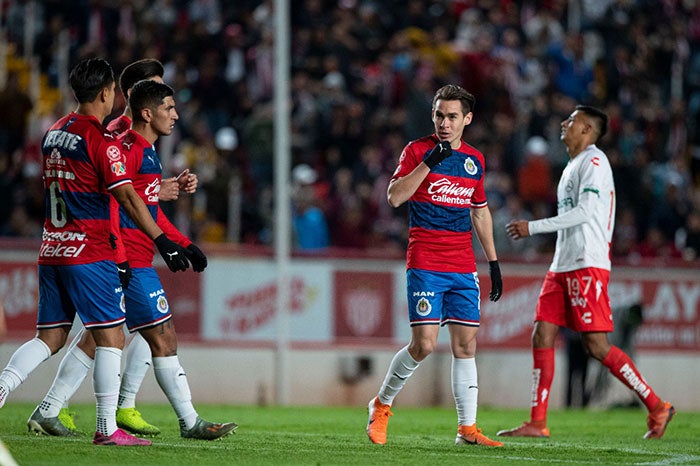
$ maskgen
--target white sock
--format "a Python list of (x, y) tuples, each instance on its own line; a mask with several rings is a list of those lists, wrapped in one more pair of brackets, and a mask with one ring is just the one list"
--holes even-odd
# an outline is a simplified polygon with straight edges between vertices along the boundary
[[(84, 326), (75, 336), (72, 341), (68, 348), (67, 352), (73, 352), (75, 348), (77, 348), (79, 344), (82, 340), (83, 336), (88, 331)], [(80, 348), (79, 353), (74, 353), (74, 355), (91, 368), (95, 361)], [(70, 396), (64, 400), (63, 408), (68, 408), (70, 399), (75, 392), (79, 387), (82, 381), (78, 383), (76, 378), (77, 385), (74, 387)]]
[(191, 402), (191, 394), (185, 371), (180, 365), (178, 356), (169, 356), (167, 357), (153, 357), (154, 374), (158, 383), (174, 409), (180, 421), (188, 429), (192, 428), (196, 422), (197, 414)]
[(385, 378), (378, 394), (379, 401), (384, 404), (391, 405), (394, 399), (405, 384), (408, 378), (412, 375), (419, 365), (419, 362), (415, 361), (408, 351), (408, 347), (404, 347), (396, 353), (390, 365)]
[(478, 393), (477, 370), (475, 358), (455, 358), (453, 355), (451, 369), (452, 389), (457, 411), (458, 419), (458, 425), (472, 425), (476, 423)]
[(7, 395), (14, 390), (28, 377), (30, 373), (51, 356), (51, 351), (47, 345), (40, 339), (35, 337), (25, 343), (16, 350), (10, 359), (7, 365), (0, 374), (0, 401), (0, 408), (4, 405), (7, 399)]
[(58, 370), (53, 383), (40, 406), (40, 411), (43, 416), (48, 418), (58, 416), (59, 412), (62, 407), (67, 407), (70, 399), (74, 394), (87, 376), (89, 370), (93, 364), (93, 360), (76, 345), (71, 346), (59, 365)]
[(122, 376), (121, 384), (118, 403), (118, 408), (131, 408), (135, 407), (135, 399), (148, 369), (151, 365), (151, 351), (149, 345), (140, 333), (136, 332), (128, 346), (127, 350), (125, 367)]
[(116, 419), (116, 412), (120, 381), (120, 374), (122, 350), (112, 347), (103, 347), (97, 346), (95, 352), (95, 358), (93, 376), (93, 384), (96, 400), (97, 431), (106, 436), (110, 436), (117, 430)]

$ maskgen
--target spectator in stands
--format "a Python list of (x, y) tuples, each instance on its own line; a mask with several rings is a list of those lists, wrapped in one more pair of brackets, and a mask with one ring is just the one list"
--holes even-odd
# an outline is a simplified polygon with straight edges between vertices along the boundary
[(23, 150), (27, 133), (28, 123), (28, 117), (34, 106), (33, 102), (27, 93), (20, 84), (20, 77), (17, 71), (10, 71), (7, 75), (7, 81), (4, 88), (0, 92), (0, 131), (0, 150), (10, 156), (17, 150)]
[(317, 195), (314, 184), (318, 179), (316, 171), (306, 164), (299, 164), (292, 171), (292, 190), (294, 243), (296, 249), (304, 251), (320, 251), (329, 247), (329, 231), (323, 210), (319, 207), (320, 201)]

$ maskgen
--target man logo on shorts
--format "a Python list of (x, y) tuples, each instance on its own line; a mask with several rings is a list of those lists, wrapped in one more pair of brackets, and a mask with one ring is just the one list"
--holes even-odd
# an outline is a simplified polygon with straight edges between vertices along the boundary
[(416, 311), (420, 316), (424, 316), (429, 315), (432, 309), (432, 306), (429, 301), (425, 298), (422, 298), (417, 302), (416, 307)]

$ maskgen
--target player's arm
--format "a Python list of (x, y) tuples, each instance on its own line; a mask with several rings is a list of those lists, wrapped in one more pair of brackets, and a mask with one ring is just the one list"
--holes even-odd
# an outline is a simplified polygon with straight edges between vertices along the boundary
[[(448, 141), (442, 141), (435, 145), (424, 159), (417, 163), (414, 169), (404, 176), (400, 176), (403, 170), (402, 165), (410, 162), (416, 158), (412, 145), (407, 146), (404, 150), (401, 156), (399, 166), (395, 172), (393, 177), (389, 184), (387, 196), (389, 204), (393, 207), (398, 207), (412, 197), (430, 171), (441, 162), (452, 154), (452, 149)], [(410, 169), (410, 166), (405, 169)]]
[(489, 271), (491, 282), (491, 289), (489, 295), (489, 299), (494, 302), (499, 300), (502, 294), (503, 286), (502, 279), (495, 246), (493, 234), (493, 223), (492, 216), (488, 207), (484, 204), (483, 206), (470, 208), (470, 214), (473, 227), (481, 244), (489, 264)]
[(486, 257), (489, 262), (497, 260), (497, 256), (493, 233), (493, 222), (491, 213), (487, 206), (479, 208), (472, 207), (470, 210), (471, 221), (478, 238)]
[(111, 193), (127, 214), (134, 222), (147, 236), (153, 240), (164, 233), (154, 220), (142, 199), (138, 196), (131, 183), (125, 183), (111, 189)]
[(159, 228), (165, 233), (167, 237), (181, 246), (186, 248), (193, 242), (179, 231), (170, 221), (161, 209), (162, 208), (158, 207), (157, 217), (156, 222)]
[(127, 289), (132, 276), (131, 268), (127, 258), (126, 251), (121, 234), (120, 223), (119, 204), (113, 196), (110, 200), (110, 242), (115, 254), (115, 260), (120, 281), (124, 290)]
[(188, 269), (189, 265), (184, 248), (171, 241), (167, 237), (156, 223), (145, 204), (136, 192), (130, 182), (113, 187), (110, 191), (115, 198), (124, 209), (126, 213), (134, 222), (147, 236), (153, 240), (161, 255), (171, 271), (183, 271)]
[(581, 174), (581, 181), (578, 196), (578, 204), (571, 209), (555, 216), (543, 219), (529, 221), (521, 220), (513, 221), (506, 225), (506, 229), (508, 233), (513, 239), (517, 239), (540, 233), (550, 233), (580, 225), (588, 222), (594, 214), (596, 203), (601, 202), (602, 200), (601, 194), (596, 186), (600, 184), (596, 178), (596, 172), (594, 172), (594, 166), (591, 164), (586, 166)]
[(579, 198), (579, 204), (572, 209), (559, 215), (543, 219), (527, 221), (525, 220), (516, 220), (509, 222), (506, 226), (506, 230), (510, 237), (514, 239), (519, 239), (530, 236), (535, 234), (555, 232), (582, 224), (588, 222), (592, 211), (592, 198), (586, 194), (583, 198)]
[(121, 235), (119, 211), (119, 204), (114, 197), (110, 201), (110, 243), (115, 252), (115, 260), (118, 264), (127, 261), (126, 250)]
[(412, 171), (408, 175), (398, 178), (392, 179), (388, 187), (387, 196), (388, 203), (393, 207), (398, 207), (411, 198), (430, 171), (430, 170), (425, 164), (421, 163)]

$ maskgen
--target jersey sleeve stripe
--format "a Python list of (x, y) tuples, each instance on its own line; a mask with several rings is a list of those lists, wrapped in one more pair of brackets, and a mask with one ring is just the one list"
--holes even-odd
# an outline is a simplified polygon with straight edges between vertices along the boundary
[(132, 180), (128, 178), (127, 179), (123, 179), (109, 185), (107, 187), (108, 190), (111, 190), (117, 187), (127, 184), (132, 184)]

